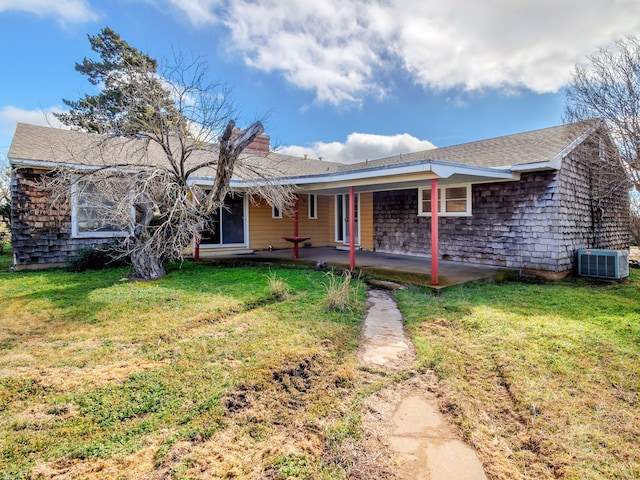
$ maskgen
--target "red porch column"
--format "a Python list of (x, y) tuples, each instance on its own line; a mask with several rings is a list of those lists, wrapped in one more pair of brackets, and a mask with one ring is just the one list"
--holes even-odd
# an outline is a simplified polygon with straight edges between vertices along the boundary
[(438, 178), (431, 179), (431, 253), (432, 285), (439, 285), (439, 274), (438, 270), (439, 266), (438, 261), (439, 252), (438, 239)]
[(294, 230), (293, 234), (294, 240), (293, 242), (294, 246), (294, 259), (298, 259), (299, 257), (298, 245), (299, 223), (299, 196), (295, 194), (294, 211)]
[(200, 258), (200, 236), (198, 235), (197, 234), (194, 240), (194, 262), (199, 262)]
[(354, 188), (352, 185), (349, 190), (349, 226), (350, 246), (349, 244), (350, 252), (350, 269), (351, 271), (355, 270), (355, 208), (355, 195)]

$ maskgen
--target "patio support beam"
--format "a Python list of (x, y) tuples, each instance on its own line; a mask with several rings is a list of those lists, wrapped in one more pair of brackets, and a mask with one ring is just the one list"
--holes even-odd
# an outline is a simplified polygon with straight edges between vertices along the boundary
[(296, 193), (294, 204), (294, 229), (293, 236), (295, 240), (293, 241), (294, 247), (294, 259), (299, 259), (299, 249), (298, 251), (299, 245), (297, 240), (299, 236), (299, 197)]
[(439, 205), (438, 199), (439, 195), (438, 188), (438, 178), (431, 179), (431, 262), (432, 278), (431, 285), (439, 285), (439, 274), (438, 270), (439, 266), (438, 259), (439, 255), (438, 234), (438, 211)]
[(355, 190), (354, 186), (350, 186), (349, 189), (349, 240), (350, 262), (350, 269), (351, 271), (355, 270)]

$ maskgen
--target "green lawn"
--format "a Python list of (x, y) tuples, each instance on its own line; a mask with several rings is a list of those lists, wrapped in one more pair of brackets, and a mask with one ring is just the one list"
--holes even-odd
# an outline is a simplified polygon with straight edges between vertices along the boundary
[[(274, 267), (229, 267), (187, 263), (170, 267), (168, 275), (160, 281), (141, 283), (128, 282), (126, 268), (82, 273), (61, 271), (9, 272), (10, 255), (5, 252), (0, 259), (0, 478), (213, 478), (316, 479), (377, 478), (376, 453), (362, 450), (359, 412), (364, 396), (427, 369), (436, 372), (439, 404), (480, 456), (490, 479), (640, 479), (640, 275), (634, 270), (630, 281), (614, 283), (572, 279), (560, 282), (475, 284), (449, 289), (439, 294), (417, 287), (396, 293), (417, 350), (417, 364), (395, 375), (358, 367), (357, 350), (362, 309), (331, 310), (326, 307), (327, 289), (340, 284), (333, 277), (310, 270)], [(352, 282), (352, 293), (362, 300), (364, 293), (359, 282)]]
[(631, 279), (623, 284), (572, 279), (553, 283), (473, 284), (448, 290), (440, 296), (418, 289), (398, 293), (400, 306), (417, 347), (420, 368), (434, 369), (440, 379), (441, 407), (451, 415), (465, 439), (477, 449), (492, 479), (639, 479), (640, 472), (640, 275), (633, 269)]
[[(346, 478), (352, 461), (343, 459), (338, 443), (327, 440), (337, 436), (357, 442), (356, 415), (357, 344), (361, 311), (333, 312), (323, 306), (328, 276), (311, 270), (255, 268), (231, 268), (189, 264), (172, 268), (166, 278), (156, 282), (136, 283), (126, 281), (126, 270), (119, 269), (82, 273), (55, 271), (7, 273), (8, 256), (4, 254), (0, 284), (0, 478), (51, 478), (64, 473), (70, 478), (197, 478), (203, 470), (215, 478)], [(285, 285), (287, 299), (274, 295), (270, 286), (274, 279)]]

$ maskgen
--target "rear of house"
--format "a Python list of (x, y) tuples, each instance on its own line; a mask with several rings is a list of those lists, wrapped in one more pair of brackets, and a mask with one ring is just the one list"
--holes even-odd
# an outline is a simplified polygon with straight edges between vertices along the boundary
[[(265, 159), (286, 166), (286, 175), (281, 180), (291, 183), (298, 195), (297, 230), (292, 212), (282, 212), (259, 198), (249, 197), (242, 178), (234, 178), (226, 208), (220, 208), (200, 235), (201, 255), (293, 247), (284, 237), (292, 236), (295, 228), (310, 246), (355, 247), (367, 250), (443, 258), (468, 263), (499, 266), (550, 276), (561, 276), (573, 270), (578, 248), (628, 249), (629, 196), (626, 178), (616, 158), (608, 158), (602, 145), (608, 138), (599, 122), (586, 122), (402, 155), (352, 165), (286, 156), (269, 151), (268, 138), (259, 140)], [(82, 199), (71, 195), (68, 202), (52, 202), (49, 190), (43, 189), (41, 179), (61, 167), (82, 168), (84, 159), (70, 163), (63, 153), (84, 134), (19, 124), (9, 154), (12, 170), (12, 238), (16, 269), (60, 266), (80, 247), (95, 247), (115, 240), (113, 233), (83, 228)], [(432, 247), (433, 227), (437, 225), (438, 251)], [(354, 196), (353, 220), (350, 216), (351, 192)], [(212, 178), (200, 178), (195, 180), (205, 186)], [(431, 202), (434, 187), (438, 205)]]

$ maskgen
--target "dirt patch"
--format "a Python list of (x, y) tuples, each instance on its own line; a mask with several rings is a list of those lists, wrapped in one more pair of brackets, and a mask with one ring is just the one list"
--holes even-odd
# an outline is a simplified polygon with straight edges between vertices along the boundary
[(116, 382), (123, 382), (132, 374), (163, 367), (168, 364), (170, 360), (152, 361), (141, 359), (132, 359), (111, 364), (80, 368), (76, 367), (33, 367), (23, 366), (0, 369), (0, 378), (9, 377), (18, 377), (24, 379), (35, 379), (46, 388), (52, 388), (62, 391), (78, 391), (88, 388), (92, 388)]

